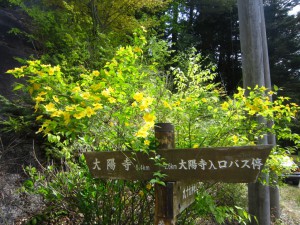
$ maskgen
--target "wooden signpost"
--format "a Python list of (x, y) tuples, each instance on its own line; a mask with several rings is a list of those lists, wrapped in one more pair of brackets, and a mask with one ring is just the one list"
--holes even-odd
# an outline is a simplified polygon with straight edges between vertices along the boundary
[[(126, 180), (149, 180), (153, 178), (153, 173), (160, 171), (167, 176), (162, 180), (167, 181), (212, 181), (230, 183), (246, 183), (255, 182), (257, 177), (265, 162), (269, 154), (271, 147), (268, 145), (260, 146), (228, 147), (189, 149), (180, 149), (158, 150), (156, 154), (147, 154), (140, 152), (121, 151), (111, 152), (91, 152), (85, 153), (86, 161), (92, 175), (96, 178), (123, 179)], [(160, 157), (165, 164), (163, 167), (156, 166), (153, 157)]]
[[(227, 147), (188, 149), (175, 149), (174, 130), (172, 124), (162, 124), (157, 124), (155, 128), (155, 136), (158, 142), (158, 150), (154, 153), (147, 154), (140, 152), (127, 151), (103, 152), (90, 152), (84, 153), (87, 164), (93, 177), (98, 178), (134, 180), (149, 180), (153, 178), (153, 174), (158, 171), (166, 175), (162, 180), (165, 182), (165, 186), (155, 184), (155, 196), (156, 200), (155, 207), (155, 225), (164, 225), (175, 224), (177, 215), (190, 205), (194, 201), (198, 186), (198, 181), (207, 181), (231, 183), (250, 183), (255, 182), (273, 146), (269, 145), (234, 147)], [(156, 166), (154, 158), (157, 157), (164, 163), (163, 166)]]

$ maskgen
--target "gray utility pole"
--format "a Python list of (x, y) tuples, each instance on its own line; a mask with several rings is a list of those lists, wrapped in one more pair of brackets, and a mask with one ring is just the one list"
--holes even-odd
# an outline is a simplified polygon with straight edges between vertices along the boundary
[[(271, 84), (268, 53), (264, 14), (262, 0), (237, 0), (238, 6), (239, 25), (240, 31), (240, 37), (242, 56), (243, 82), (245, 90), (247, 87), (264, 86), (271, 89)], [(256, 183), (252, 183), (248, 185), (249, 213), (256, 217), (260, 225), (271, 225), (271, 214), (272, 212), (272, 217), (279, 218), (279, 192), (276, 186), (271, 188), (258, 182)], [(275, 144), (275, 139), (274, 135), (267, 135), (260, 140), (258, 144)], [(266, 124), (266, 126), (271, 125), (271, 122), (267, 121), (263, 118), (258, 118), (259, 121)], [(268, 181), (269, 175), (264, 173), (263, 178)], [(252, 220), (252, 224), (257, 224), (255, 220)]]

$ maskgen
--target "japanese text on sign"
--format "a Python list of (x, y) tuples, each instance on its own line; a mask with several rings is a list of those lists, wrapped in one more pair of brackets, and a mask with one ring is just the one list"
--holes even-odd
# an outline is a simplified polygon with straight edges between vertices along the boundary
[[(215, 161), (211, 160), (206, 160), (202, 159), (198, 161), (195, 159), (187, 160), (181, 159), (177, 164), (169, 163), (163, 168), (166, 170), (198, 170), (196, 169), (205, 170), (217, 170), (229, 168), (234, 167), (238, 168), (243, 169), (262, 170), (261, 169), (263, 165), (261, 158), (253, 158), (249, 159), (237, 160), (232, 161), (226, 160), (219, 160)], [(94, 165), (93, 170), (101, 170), (101, 165), (107, 169), (105, 170), (114, 171), (118, 167), (120, 167), (126, 171), (130, 171), (131, 168), (137, 170), (146, 171), (150, 170), (150, 165), (146, 165), (140, 164), (136, 165), (127, 157), (122, 161), (121, 165), (116, 164), (115, 158), (111, 158), (101, 161), (97, 158), (94, 159), (93, 164)]]

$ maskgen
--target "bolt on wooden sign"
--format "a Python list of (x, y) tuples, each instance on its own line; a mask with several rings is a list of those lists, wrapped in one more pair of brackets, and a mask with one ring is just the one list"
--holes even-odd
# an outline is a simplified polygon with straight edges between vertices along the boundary
[[(140, 152), (125, 151), (103, 152), (88, 152), (84, 153), (91, 174), (96, 178), (120, 179), (129, 180), (149, 180), (153, 178), (155, 172), (159, 171), (166, 176), (161, 180), (166, 181), (209, 181), (231, 183), (246, 183), (255, 182), (273, 146), (271, 145), (260, 145), (258, 146), (228, 147), (199, 148), (197, 149), (173, 149), (157, 150), (155, 156), (154, 153), (147, 154)], [(155, 165), (154, 157), (159, 157), (164, 164), (163, 166), (159, 166)]]

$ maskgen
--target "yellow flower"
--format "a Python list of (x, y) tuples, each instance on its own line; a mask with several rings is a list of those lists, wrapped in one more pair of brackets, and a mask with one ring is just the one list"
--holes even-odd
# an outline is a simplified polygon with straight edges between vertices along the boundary
[(141, 105), (140, 106), (140, 110), (142, 111), (147, 109), (152, 103), (154, 99), (150, 97), (146, 97), (148, 98), (144, 98), (142, 101)]
[(173, 109), (172, 108), (171, 106), (168, 102), (164, 101), (163, 101), (163, 104), (165, 108)]
[(91, 117), (91, 116), (96, 114), (96, 113), (92, 108), (88, 106), (86, 109), (86, 113), (87, 117)]
[(90, 98), (94, 101), (97, 102), (98, 102), (102, 99), (98, 96), (94, 95)]
[(139, 194), (142, 198), (144, 196), (144, 192), (141, 190), (140, 189)]
[(49, 76), (54, 75), (55, 70), (53, 69), (55, 68), (50, 68), (48, 74), (51, 75)]
[(249, 113), (250, 115), (254, 115), (255, 113), (259, 112), (259, 108), (257, 106), (253, 105), (249, 105)]
[(146, 186), (146, 187), (149, 191), (152, 187), (152, 184), (148, 183)]
[(253, 101), (253, 104), (259, 106), (263, 104), (263, 102), (261, 98), (256, 97)]
[(64, 113), (60, 110), (56, 110), (58, 111), (54, 111), (51, 115), (51, 117), (59, 117)]
[(60, 66), (58, 65), (59, 66), (54, 66), (53, 69), (55, 71), (60, 72)]
[(221, 106), (223, 110), (227, 110), (229, 107), (229, 106), (228, 102), (225, 102), (221, 104)]
[(274, 95), (276, 93), (272, 91), (269, 91), (268, 94), (270, 95)]
[(149, 140), (145, 140), (144, 143), (145, 145), (149, 146), (150, 145), (150, 141)]
[(207, 100), (206, 98), (202, 98), (201, 100), (204, 104), (205, 102), (206, 104)]
[(137, 102), (141, 102), (142, 101), (144, 96), (143, 93), (138, 92), (136, 93), (135, 93), (133, 97)]
[(148, 131), (147, 127), (143, 126), (145, 127), (143, 127), (140, 129), (139, 130), (135, 135), (137, 137), (139, 137), (146, 138), (148, 135), (147, 129)]
[(99, 90), (102, 86), (102, 84), (100, 83), (96, 84), (93, 84), (91, 87), (92, 90), (95, 91)]
[(47, 86), (43, 88), (47, 90), (52, 90), (52, 88), (48, 86)]
[(77, 109), (75, 108), (79, 105), (72, 105), (70, 106), (66, 106), (65, 109), (67, 111), (73, 111), (75, 109)]
[(78, 86), (74, 87), (71, 91), (73, 93), (80, 92), (81, 90), (82, 89)]
[(76, 119), (80, 119), (86, 116), (86, 112), (84, 111), (77, 113), (73, 115)]
[(88, 99), (90, 97), (90, 93), (89, 92), (85, 92), (81, 94), (81, 97), (84, 99)]
[(141, 48), (136, 46), (133, 50), (133, 51), (138, 53), (139, 52), (143, 52)]
[(137, 105), (137, 102), (135, 100), (131, 105), (134, 107), (138, 106)]
[(101, 92), (101, 93), (103, 96), (108, 98), (110, 95), (110, 90), (108, 89), (106, 89)]
[(99, 103), (94, 103), (93, 106), (94, 106), (94, 110), (103, 109), (103, 105)]
[(145, 128), (145, 129), (149, 129), (155, 126), (153, 125), (155, 124), (153, 120), (152, 122), (146, 122), (145, 126), (144, 124)]
[(116, 99), (112, 97), (109, 97), (108, 100), (110, 103), (116, 103)]
[(177, 101), (172, 105), (176, 106), (180, 106), (181, 102), (180, 104), (180, 101)]
[(70, 121), (70, 114), (67, 112), (63, 112), (64, 120), (65, 125), (68, 125)]
[(43, 91), (38, 94), (40, 96), (46, 95), (48, 93)]
[(10, 69), (12, 70), (7, 70), (6, 73), (10, 73), (10, 74), (14, 72), (16, 70), (14, 69), (15, 70)]
[(34, 99), (38, 102), (40, 102), (45, 100), (46, 99), (40, 96), (38, 96)]
[(54, 99), (54, 101), (58, 103), (59, 101), (58, 97), (54, 95), (52, 98)]
[(193, 148), (199, 148), (199, 144), (195, 144), (194, 143)]
[(267, 88), (263, 86), (261, 86), (260, 89), (260, 91), (264, 92), (265, 90), (266, 92)]
[(186, 100), (187, 102), (191, 102), (192, 100), (192, 98), (191, 97), (187, 97)]
[(149, 113), (146, 113), (143, 117), (143, 119), (147, 122), (153, 123), (152, 122), (156, 119), (156, 116)]
[(46, 111), (51, 112), (55, 111), (56, 109), (54, 104), (52, 103), (50, 103), (46, 105), (45, 106)]
[(41, 85), (39, 84), (34, 83), (33, 86), (33, 90), (37, 90), (40, 89)]
[(237, 144), (239, 140), (238, 136), (235, 135), (232, 137), (234, 144)]
[(100, 74), (98, 70), (94, 70), (92, 73), (93, 76), (99, 76)]

